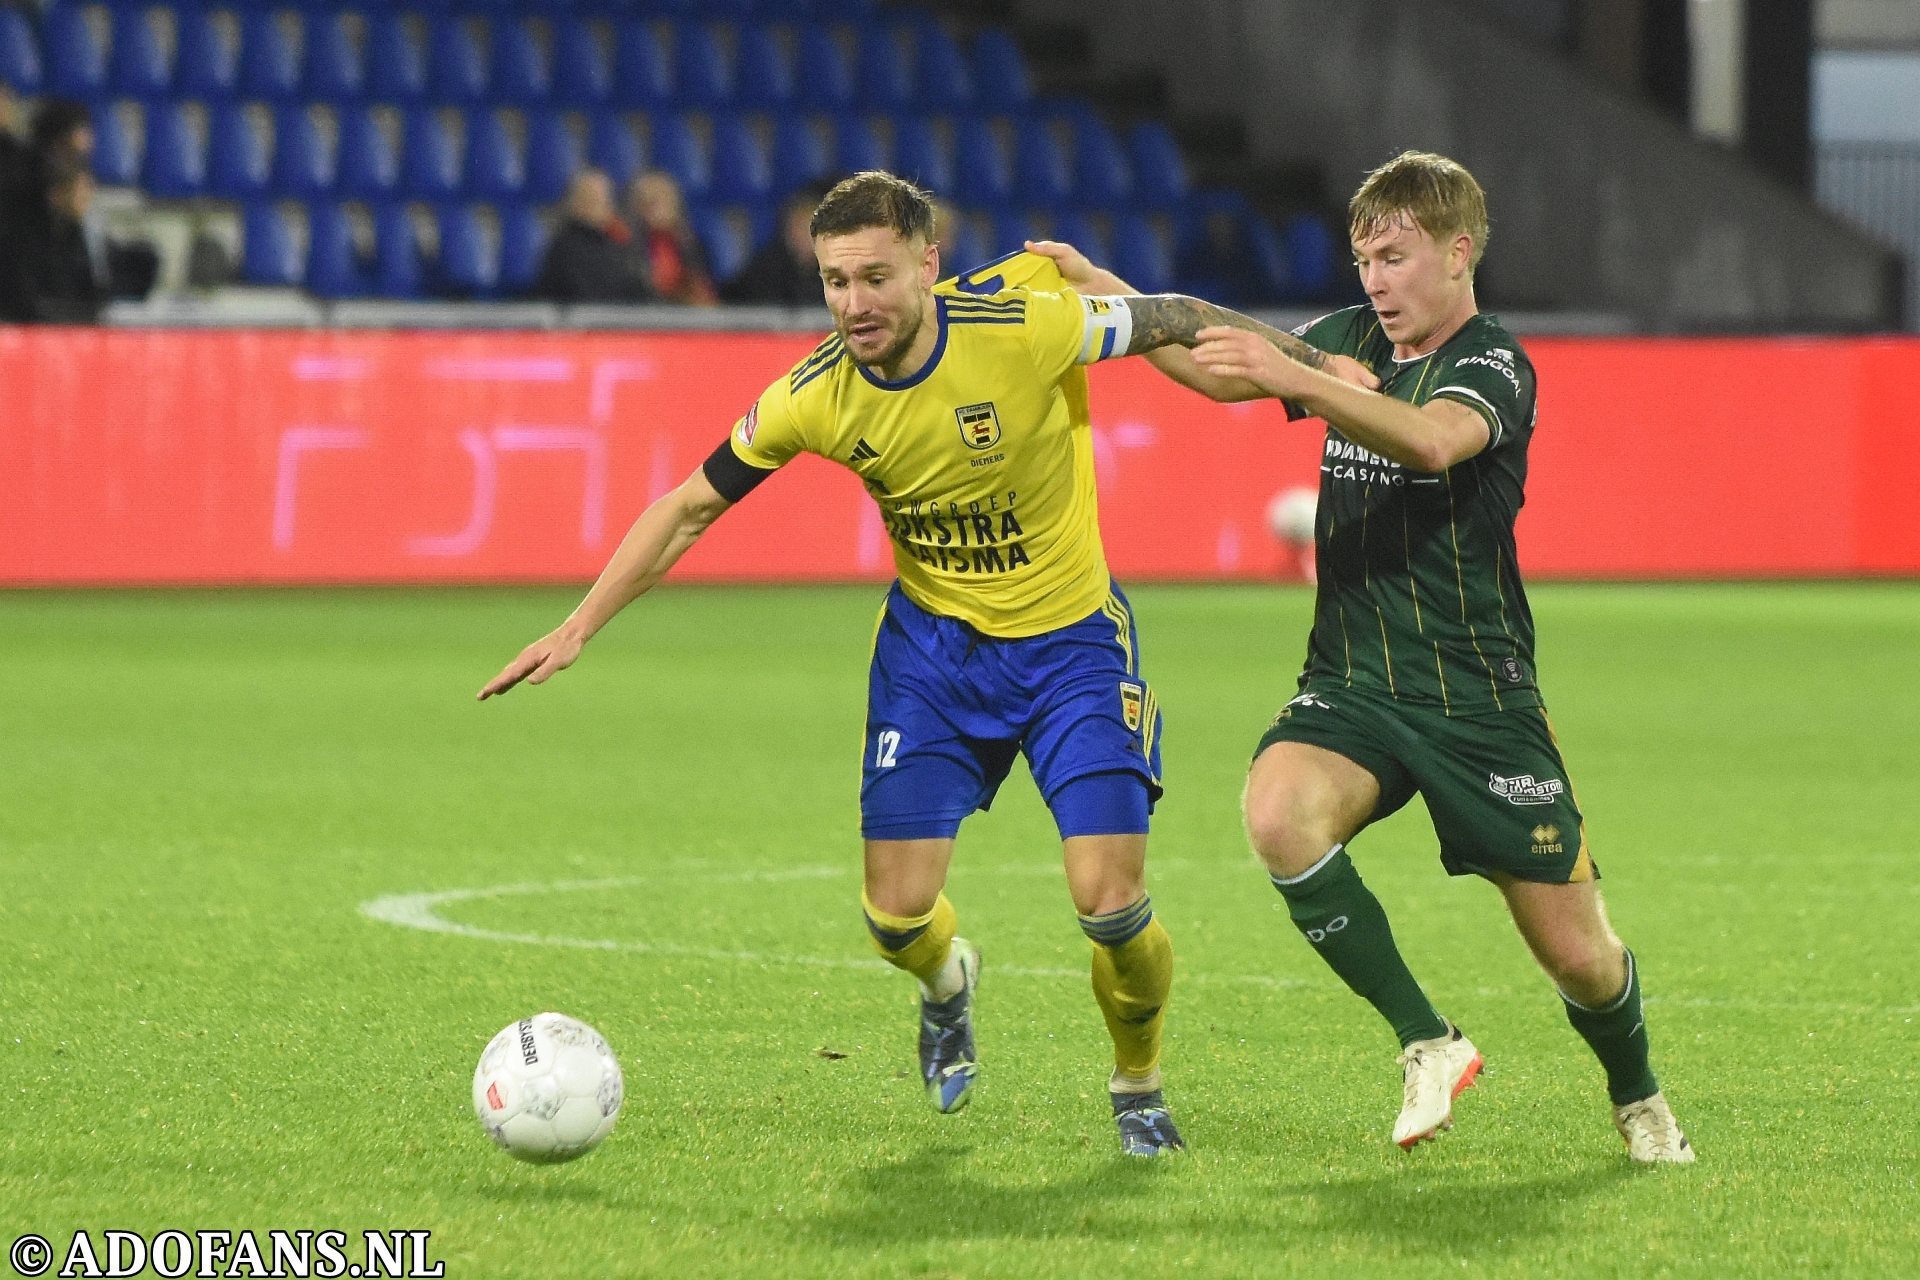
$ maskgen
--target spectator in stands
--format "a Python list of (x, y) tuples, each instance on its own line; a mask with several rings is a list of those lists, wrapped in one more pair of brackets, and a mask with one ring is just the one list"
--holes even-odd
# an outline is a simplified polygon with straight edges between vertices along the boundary
[(810, 306), (824, 306), (824, 292), (810, 226), (814, 210), (832, 186), (823, 182), (801, 187), (783, 204), (779, 233), (762, 246), (733, 279), (720, 286), (720, 296), (726, 302)]
[(565, 200), (566, 218), (551, 239), (539, 275), (531, 291), (533, 298), (562, 303), (614, 303), (641, 302), (653, 298), (644, 256), (637, 252), (626, 227), (615, 213), (612, 182), (603, 170), (587, 166), (574, 175)]
[(9, 258), (0, 288), (0, 316), (16, 322), (95, 324), (109, 296), (105, 272), (90, 248), (84, 221), (95, 190), (91, 171), (68, 164), (52, 171), (39, 209), (21, 208), (8, 229)]
[(13, 205), (27, 185), (28, 151), (17, 134), (18, 122), (17, 102), (10, 88), (4, 81), (0, 81), (0, 216)]
[(705, 255), (688, 222), (679, 185), (671, 175), (660, 169), (647, 169), (635, 177), (630, 184), (628, 206), (636, 237), (648, 260), (655, 291), (661, 300), (703, 306), (717, 305), (718, 298), (707, 268)]

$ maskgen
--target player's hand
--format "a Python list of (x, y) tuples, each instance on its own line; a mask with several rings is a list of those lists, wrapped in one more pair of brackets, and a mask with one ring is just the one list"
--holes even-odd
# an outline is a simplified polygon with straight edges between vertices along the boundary
[(1024, 242), (1025, 249), (1029, 252), (1052, 259), (1056, 264), (1067, 284), (1076, 287), (1083, 287), (1094, 282), (1100, 271), (1087, 256), (1069, 243), (1046, 240)]
[[(1294, 400), (1315, 390), (1316, 370), (1289, 357), (1259, 334), (1233, 327), (1215, 326), (1199, 330), (1193, 356), (1200, 366), (1216, 376), (1246, 380), (1271, 397)], [(1325, 372), (1354, 385), (1370, 389), (1378, 385), (1372, 374), (1356, 362), (1335, 356), (1326, 358)]]
[(542, 684), (553, 675), (573, 665), (585, 641), (563, 627), (528, 646), (479, 691), (476, 699), (481, 700), (504, 693), (523, 681), (535, 685)]
[(1329, 355), (1323, 371), (1347, 383), (1365, 390), (1378, 390), (1381, 380), (1365, 365), (1354, 358), (1342, 355)]

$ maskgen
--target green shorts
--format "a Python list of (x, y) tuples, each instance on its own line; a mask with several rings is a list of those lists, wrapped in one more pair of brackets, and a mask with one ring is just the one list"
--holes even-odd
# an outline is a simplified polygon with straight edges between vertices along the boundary
[(1587, 847), (1582, 816), (1545, 712), (1538, 707), (1448, 717), (1441, 708), (1403, 702), (1349, 688), (1308, 688), (1285, 705), (1261, 739), (1255, 757), (1276, 742), (1302, 742), (1334, 752), (1366, 768), (1379, 782), (1380, 797), (1368, 824), (1394, 814), (1418, 792), (1423, 796), (1440, 843), (1443, 866), (1452, 875), (1503, 873), (1528, 881), (1562, 884), (1599, 878)]

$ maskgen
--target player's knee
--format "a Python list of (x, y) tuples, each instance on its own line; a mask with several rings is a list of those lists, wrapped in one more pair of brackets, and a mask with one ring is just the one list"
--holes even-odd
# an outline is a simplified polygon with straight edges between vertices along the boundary
[(1249, 784), (1243, 807), (1246, 830), (1251, 846), (1273, 874), (1287, 876), (1297, 874), (1325, 855), (1336, 841), (1326, 823), (1315, 821), (1310, 802), (1297, 787), (1282, 779)]
[(1625, 951), (1616, 941), (1577, 939), (1561, 939), (1543, 951), (1540, 958), (1558, 988), (1577, 1003), (1591, 1007), (1599, 1007), (1619, 996), (1627, 981)]

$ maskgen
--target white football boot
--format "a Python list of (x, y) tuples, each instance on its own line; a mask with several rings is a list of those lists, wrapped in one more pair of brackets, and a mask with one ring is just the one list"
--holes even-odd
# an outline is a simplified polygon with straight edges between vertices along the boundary
[(1626, 1142), (1631, 1159), (1639, 1163), (1690, 1163), (1696, 1161), (1695, 1153), (1661, 1092), (1656, 1092), (1645, 1100), (1613, 1107), (1613, 1124)]
[(1440, 1132), (1452, 1127), (1452, 1100), (1473, 1083), (1484, 1062), (1476, 1047), (1450, 1022), (1446, 1023), (1449, 1035), (1410, 1043), (1397, 1060), (1404, 1067), (1404, 1103), (1393, 1133), (1393, 1142), (1409, 1151), (1421, 1141), (1436, 1138)]

